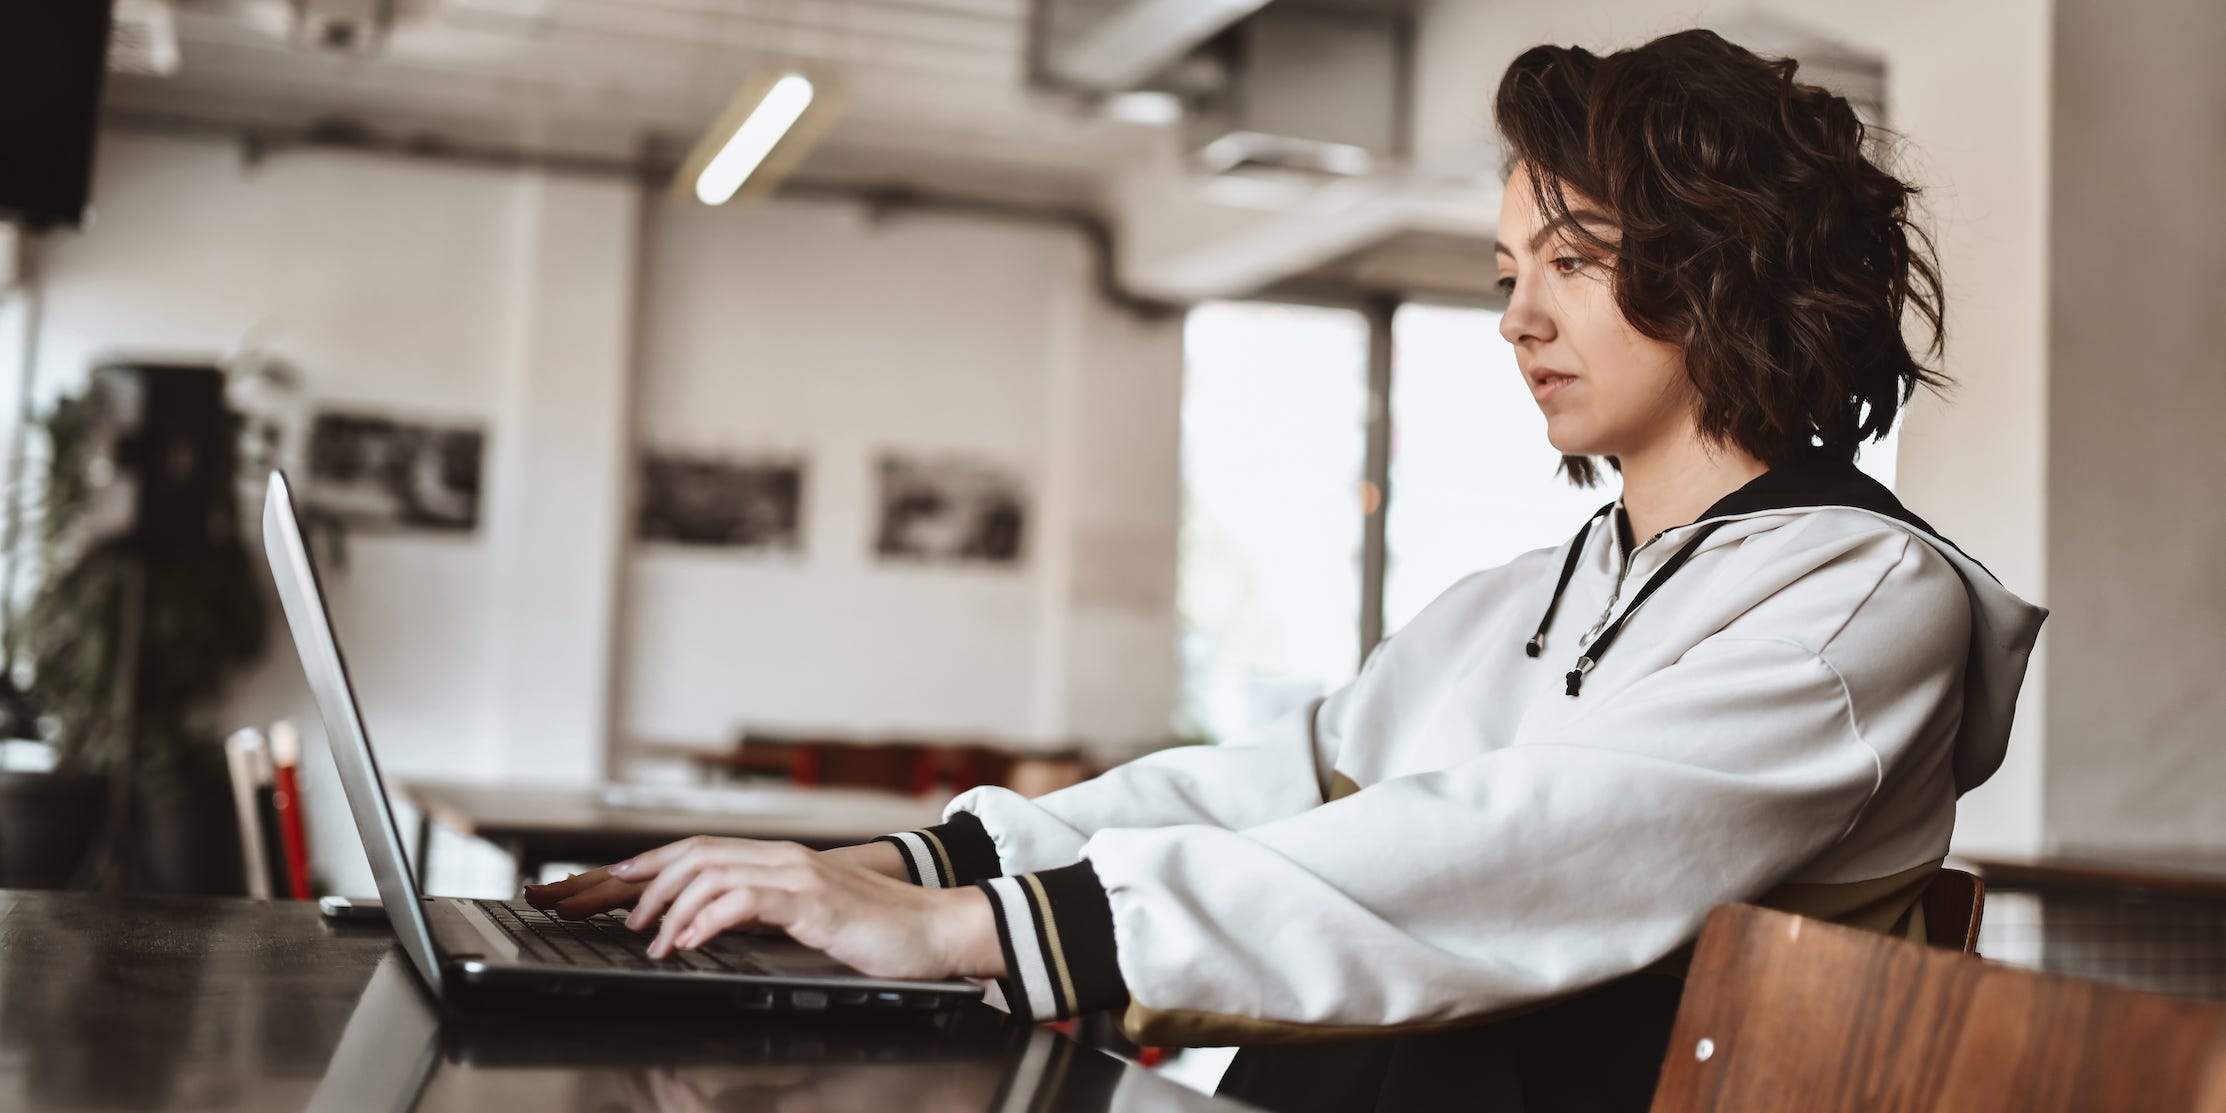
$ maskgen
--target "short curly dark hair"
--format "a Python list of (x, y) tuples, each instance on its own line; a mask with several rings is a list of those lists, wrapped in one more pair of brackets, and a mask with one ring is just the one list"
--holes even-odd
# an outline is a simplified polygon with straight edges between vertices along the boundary
[[(1843, 97), (1795, 79), (1796, 61), (1761, 57), (1706, 30), (1688, 30), (1602, 57), (1571, 47), (1539, 46), (1516, 58), (1498, 86), (1495, 110), (1511, 174), (1525, 172), (1547, 221), (1564, 218), (1576, 194), (1617, 222), (1621, 239), (1611, 244), (1577, 220), (1567, 226), (1614, 262), (1614, 296), (1624, 317), (1643, 335), (1678, 346), (1698, 397), (1696, 423), (1703, 437), (1738, 445), (1773, 468), (1813, 452), (1851, 462), (1862, 440), (1883, 438), (1919, 382), (1940, 390), (1949, 380), (1913, 353), (1901, 329), (1905, 309), (1914, 309), (1930, 330), (1922, 355), (1937, 360), (1945, 349), (1941, 281), (1931, 240), (1910, 216), (1916, 188), (1876, 165), (1868, 149), (1877, 137)], [(1600, 478), (1592, 459), (1565, 455), (1564, 467), (1572, 481), (1589, 487)]]

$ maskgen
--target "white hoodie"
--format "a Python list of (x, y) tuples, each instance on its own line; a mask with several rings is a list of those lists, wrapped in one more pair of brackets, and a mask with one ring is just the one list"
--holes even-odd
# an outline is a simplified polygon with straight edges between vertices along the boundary
[(1915, 899), (1947, 851), (1957, 798), (2000, 766), (2024, 669), (2046, 611), (2021, 600), (1851, 465), (1811, 461), (1773, 471), (1626, 556), (1619, 500), (1569, 543), (1464, 578), (1370, 656), (1358, 678), (1325, 699), (1238, 743), (1165, 750), (1038, 800), (990, 787), (959, 796), (941, 827), (893, 836), (922, 884), (984, 883), (998, 905), (1015, 1010), (1043, 1019), (1125, 1004), (1124, 1029), (1143, 1042), (1197, 1044), (1331, 1038), (1457, 1023), (1550, 1000), (1660, 963), (1692, 939), (1712, 905), (1757, 899), (1886, 930), (1910, 931)]

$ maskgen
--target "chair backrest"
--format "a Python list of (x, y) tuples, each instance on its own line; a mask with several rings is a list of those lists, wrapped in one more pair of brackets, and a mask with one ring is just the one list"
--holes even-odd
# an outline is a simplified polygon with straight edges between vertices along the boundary
[(1983, 913), (1985, 886), (1978, 877), (1964, 871), (1943, 867), (1921, 896), (1927, 940), (1931, 945), (1976, 955)]
[(1698, 941), (1652, 1106), (1653, 1113), (1792, 1111), (1807, 1113), (2047, 1113), (2077, 1110), (2192, 1111), (2226, 1041), (2226, 1007), (2203, 1001), (2166, 997), (2017, 969), (1873, 933), (1749, 906), (1727, 905), (1713, 911)]

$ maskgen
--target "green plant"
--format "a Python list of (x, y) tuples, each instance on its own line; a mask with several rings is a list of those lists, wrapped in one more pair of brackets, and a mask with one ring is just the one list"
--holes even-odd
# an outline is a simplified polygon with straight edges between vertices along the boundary
[(235, 416), (224, 410), (224, 427), (195, 440), (191, 451), (169, 451), (159, 465), (170, 469), (163, 516), (190, 528), (169, 530), (159, 544), (137, 535), (111, 429), (97, 388), (59, 403), (42, 424), (52, 448), (40, 518), (42, 582), (24, 617), (24, 648), (35, 669), (31, 692), (55, 721), (59, 771), (102, 771), (124, 750), (123, 714), (134, 724), (134, 778), (144, 787), (163, 788), (185, 775), (187, 765), (214, 760), (221, 736), (203, 717), (232, 674), (261, 655), (266, 631), (264, 600), (241, 531), (235, 484)]

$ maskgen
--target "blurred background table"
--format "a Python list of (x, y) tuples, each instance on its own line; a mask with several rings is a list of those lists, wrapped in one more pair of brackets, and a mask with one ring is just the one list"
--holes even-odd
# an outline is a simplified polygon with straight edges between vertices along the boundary
[(2070, 849), (2028, 857), (1978, 856), (1964, 859), (1988, 886), (1980, 950), (1986, 957), (2146, 990), (2226, 1001), (2226, 855), (2196, 850), (2180, 852)]
[(610, 785), (578, 787), (496, 785), (400, 780), (393, 786), (418, 812), (412, 861), (421, 885), (428, 879), (433, 825), (490, 842), (512, 857), (519, 879), (532, 880), (549, 863), (604, 863), (618, 860), (681, 838), (698, 834), (795, 842), (820, 849), (867, 841), (879, 835), (930, 825), (941, 820), (941, 800), (867, 789), (773, 785), (747, 788)]

